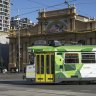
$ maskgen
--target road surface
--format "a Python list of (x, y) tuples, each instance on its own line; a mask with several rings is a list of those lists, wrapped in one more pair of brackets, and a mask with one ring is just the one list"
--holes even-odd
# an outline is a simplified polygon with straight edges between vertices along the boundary
[(9, 79), (8, 81), (6, 80), (4, 81), (0, 81), (0, 96), (96, 96), (96, 84), (84, 85), (61, 85), (57, 84), (59, 85), (53, 85), (55, 84), (50, 85), (46, 84), (47, 85), (41, 84), (35, 84), (27, 83), (26, 81), (22, 80), (21, 81), (19, 80), (15, 81), (17, 80), (10, 81)]

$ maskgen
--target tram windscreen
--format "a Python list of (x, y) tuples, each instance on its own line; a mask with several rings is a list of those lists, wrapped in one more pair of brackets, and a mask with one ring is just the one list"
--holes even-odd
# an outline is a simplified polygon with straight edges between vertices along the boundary
[(34, 53), (29, 53), (29, 64), (34, 64)]
[(44, 55), (41, 55), (41, 74), (44, 74)]

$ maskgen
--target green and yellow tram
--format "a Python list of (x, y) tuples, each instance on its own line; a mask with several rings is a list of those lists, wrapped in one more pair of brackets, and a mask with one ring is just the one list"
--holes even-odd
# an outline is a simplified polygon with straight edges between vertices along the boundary
[(36, 46), (28, 47), (29, 59), (29, 65), (27, 65), (26, 70), (26, 79), (32, 80), (33, 81), (37, 83), (57, 83), (65, 81), (95, 81), (96, 79), (96, 46), (90, 46), (76, 45), (72, 45), (70, 46), (61, 46), (57, 47), (53, 46)]

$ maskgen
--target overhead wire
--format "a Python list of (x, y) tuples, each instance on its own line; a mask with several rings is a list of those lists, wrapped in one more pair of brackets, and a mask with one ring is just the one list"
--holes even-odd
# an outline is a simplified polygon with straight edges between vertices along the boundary
[(28, 0), (26, 1), (32, 2), (39, 5), (44, 6), (48, 6), (48, 5), (38, 2), (37, 2), (33, 0)]
[(88, 4), (96, 4), (96, 2), (86, 2), (88, 3), (85, 2), (83, 3), (77, 3), (76, 5), (86, 4), (90, 5)]
[(63, 5), (65, 3), (61, 3), (59, 4), (58, 4), (46, 7), (45, 9), (58, 6)]
[[(19, 16), (28, 14), (33, 13), (39, 11), (39, 9), (32, 11), (20, 14)], [(59, 4), (58, 4), (51, 6), (46, 7), (45, 9), (53, 7), (62, 5), (63, 4), (65, 3), (61, 3)]]
[(35, 10), (33, 11), (28, 12), (24, 13), (23, 13), (17, 16), (20, 16), (33, 13), (38, 11), (40, 10)]
[[(57, 4), (50, 6), (48, 6), (44, 4), (42, 4), (38, 2), (32, 0), (28, 0), (26, 1), (31, 1), (32, 2), (40, 5), (44, 5), (48, 7), (43, 8), (46, 9), (58, 6), (63, 5), (65, 2)], [(39, 9), (32, 11), (20, 14), (19, 16), (29, 14), (39, 11)], [(68, 1), (68, 2), (72, 2), (77, 0), (70, 0), (72, 1)], [(12, 5), (14, 4), (12, 3), (11, 3)], [(66, 1), (67, 0), (65, 0), (65, 1)], [(31, 9), (31, 8), (30, 7), (30, 9)]]
[[(65, 2), (64, 2), (62, 3), (61, 3), (50, 6), (45, 7), (44, 9), (46, 9), (58, 6), (65, 4)], [(40, 11), (38, 10), (40, 9), (28, 12), (21, 14), (20, 15), (20, 16), (23, 15), (29, 14), (35, 12)], [(75, 1), (77, 0), (72, 0), (69, 2)]]
[[(58, 6), (65, 4), (65, 2), (64, 2), (62, 3), (61, 3), (50, 6), (45, 7), (44, 9), (46, 9)], [(28, 12), (23, 13), (18, 16), (20, 16), (33, 13), (39, 11), (39, 9), (38, 9), (36, 10), (35, 10)], [(79, 3), (75, 5), (82, 4), (89, 4), (87, 3)], [(77, 0), (69, 0), (71, 1), (67, 1), (68, 2), (72, 2)], [(36, 3), (37, 3), (41, 5), (41, 3), (35, 2)], [(33, 0), (31, 1), (34, 2)], [(28, 1), (30, 0), (26, 0)], [(30, 7), (30, 9), (31, 9), (31, 8)], [(66, 0), (65, 0), (65, 1), (66, 1)]]
[[(76, 3), (77, 7), (79, 5), (85, 5), (86, 4), (87, 5), (96, 4), (95, 0), (94, 2), (85, 2), (81, 3), (83, 2)], [(90, 17), (91, 17), (87, 12), (87, 14), (84, 12), (83, 12), (79, 9), (78, 11), (78, 9), (76, 10), (80, 13), (83, 13), (84, 16), (84, 14)]]

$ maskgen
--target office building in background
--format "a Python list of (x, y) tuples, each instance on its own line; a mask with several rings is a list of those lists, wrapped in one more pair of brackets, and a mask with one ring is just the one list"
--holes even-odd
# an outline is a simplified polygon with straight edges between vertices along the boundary
[(10, 0), (0, 0), (0, 32), (7, 32), (9, 30), (10, 26)]
[(7, 67), (9, 60), (8, 62), (9, 58), (8, 56), (9, 52), (9, 39), (7, 38), (8, 36), (9, 31), (10, 27), (10, 0), (0, 0), (0, 70), (3, 70), (4, 68), (7, 69)]

